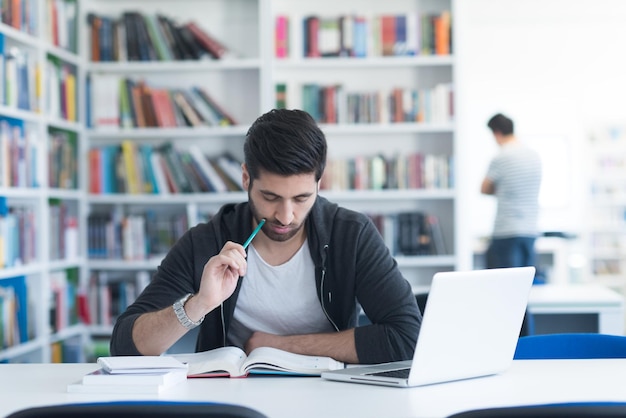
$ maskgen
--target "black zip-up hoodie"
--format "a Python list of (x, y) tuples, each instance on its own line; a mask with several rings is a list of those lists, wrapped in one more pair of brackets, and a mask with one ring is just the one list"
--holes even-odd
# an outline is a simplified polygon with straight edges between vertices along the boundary
[[(373, 324), (355, 328), (355, 343), (359, 362), (368, 364), (411, 359), (421, 324), (421, 316), (409, 283), (405, 280), (372, 222), (363, 214), (343, 208), (319, 196), (306, 221), (307, 237), (312, 258), (315, 265), (316, 287), (322, 308), (333, 327), (338, 331), (354, 328), (357, 324), (358, 302)], [(110, 346), (112, 355), (139, 355), (132, 338), (132, 327), (137, 317), (144, 313), (159, 310), (171, 305), (186, 293), (197, 293), (204, 266), (209, 259), (220, 251), (226, 241), (244, 242), (251, 232), (252, 224), (250, 206), (246, 203), (224, 205), (210, 222), (199, 224), (185, 233), (164, 258), (152, 281), (133, 304), (117, 319), (113, 332)], [(204, 351), (226, 345), (226, 335), (233, 315), (242, 278), (232, 296), (223, 302), (222, 306), (207, 314), (201, 325), (195, 351)]]

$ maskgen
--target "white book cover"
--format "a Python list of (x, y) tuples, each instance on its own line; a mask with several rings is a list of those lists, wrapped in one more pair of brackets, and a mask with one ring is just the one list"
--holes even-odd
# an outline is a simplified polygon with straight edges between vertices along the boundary
[(124, 386), (131, 385), (162, 385), (168, 388), (187, 379), (187, 369), (176, 369), (160, 372), (136, 373), (109, 373), (102, 369), (98, 369), (83, 376), (82, 381), (82, 385), (96, 385), (100, 386), (113, 385), (120, 385)]
[(406, 16), (406, 41), (407, 51), (408, 55), (418, 55), (420, 51), (420, 44), (419, 21), (419, 16), (417, 12), (409, 12)]
[(187, 371), (187, 365), (172, 357), (168, 356), (110, 356), (108, 357), (99, 357), (96, 362), (101, 368), (110, 373), (159, 373), (165, 371), (169, 371), (178, 369)]
[(80, 381), (73, 383), (67, 385), (67, 393), (76, 393), (125, 394), (159, 394), (170, 388), (163, 385), (153, 384), (145, 385), (121, 385), (117, 384), (99, 385), (85, 385)]

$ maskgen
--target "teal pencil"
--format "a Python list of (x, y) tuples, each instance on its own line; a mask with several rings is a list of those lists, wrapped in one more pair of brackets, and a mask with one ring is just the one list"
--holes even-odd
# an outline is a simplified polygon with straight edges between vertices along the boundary
[(245, 242), (244, 241), (243, 248), (246, 249), (265, 223), (265, 219), (261, 219), (261, 220), (258, 225)]

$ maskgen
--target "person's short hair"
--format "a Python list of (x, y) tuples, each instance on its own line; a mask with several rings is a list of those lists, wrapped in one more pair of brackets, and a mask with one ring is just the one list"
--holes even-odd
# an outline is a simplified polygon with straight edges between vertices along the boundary
[(514, 124), (512, 120), (504, 115), (500, 113), (498, 113), (491, 118), (488, 122), (487, 125), (491, 130), (494, 134), (499, 133), (503, 135), (510, 135), (514, 133)]
[(284, 176), (315, 173), (316, 182), (320, 180), (325, 168), (327, 151), (327, 142), (325, 136), (311, 115), (302, 110), (274, 109), (258, 117), (248, 130), (244, 145), (244, 158), (251, 180), (258, 178), (261, 170)]

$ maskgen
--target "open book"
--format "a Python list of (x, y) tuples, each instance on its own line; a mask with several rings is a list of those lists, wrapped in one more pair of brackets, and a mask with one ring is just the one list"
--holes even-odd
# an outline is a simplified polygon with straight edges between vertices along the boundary
[(269, 347), (260, 347), (254, 350), (247, 356), (244, 351), (237, 347), (223, 347), (203, 352), (184, 354), (174, 354), (170, 356), (188, 365), (188, 377), (218, 377), (222, 376), (239, 377), (244, 377), (250, 374), (283, 374), (313, 376), (320, 376), (323, 371), (343, 369), (344, 364), (329, 357), (301, 355)]

